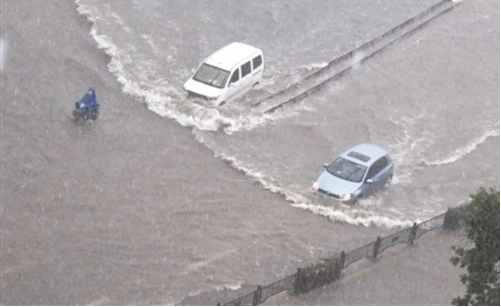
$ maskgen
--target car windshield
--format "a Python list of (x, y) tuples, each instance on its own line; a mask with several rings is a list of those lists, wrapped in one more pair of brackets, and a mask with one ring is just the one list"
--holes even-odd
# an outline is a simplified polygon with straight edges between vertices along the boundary
[(223, 88), (229, 75), (229, 72), (213, 66), (207, 64), (203, 64), (198, 70), (194, 76), (193, 79), (202, 83), (219, 88)]
[(332, 163), (327, 167), (327, 171), (333, 175), (337, 177), (348, 181), (355, 182), (361, 182), (365, 174), (367, 167), (345, 159), (341, 157), (339, 157)]

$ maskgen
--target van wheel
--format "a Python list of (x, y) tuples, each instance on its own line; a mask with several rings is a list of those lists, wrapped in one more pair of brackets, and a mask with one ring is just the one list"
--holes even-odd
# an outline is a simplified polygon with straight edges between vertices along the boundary
[(221, 106), (225, 104), (227, 102), (223, 101), (221, 103), (220, 102), (218, 106)]

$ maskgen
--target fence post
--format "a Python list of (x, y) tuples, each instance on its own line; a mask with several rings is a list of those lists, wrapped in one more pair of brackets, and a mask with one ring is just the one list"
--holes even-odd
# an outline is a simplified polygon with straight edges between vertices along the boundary
[(373, 255), (372, 256), (373, 260), (375, 260), (379, 251), (381, 243), (381, 239), (379, 235), (374, 243)]
[(449, 208), (448, 207), (447, 211), (444, 216), (444, 219), (442, 227), (443, 229), (447, 229), (450, 228), (451, 220), (451, 209)]
[(298, 294), (302, 292), (304, 281), (304, 277), (303, 279), (302, 273), (300, 268), (298, 268), (296, 273), (296, 277), (294, 283), (294, 294)]
[(409, 245), (414, 245), (414, 241), (416, 237), (418, 226), (416, 222), (414, 222), (409, 235)]
[(260, 302), (262, 294), (262, 288), (259, 284), (257, 288), (257, 289), (254, 293), (253, 301), (252, 304), (253, 306), (257, 306)]
[(337, 258), (330, 258), (325, 260), (326, 264), (327, 262), (328, 276), (328, 282), (331, 282), (336, 280), (336, 264)]

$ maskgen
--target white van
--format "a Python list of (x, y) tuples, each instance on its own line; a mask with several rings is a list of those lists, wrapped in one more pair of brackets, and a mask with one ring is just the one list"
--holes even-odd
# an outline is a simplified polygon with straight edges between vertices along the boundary
[(259, 83), (262, 77), (264, 68), (264, 64), (262, 51), (255, 47), (239, 42), (233, 42), (217, 51), (207, 58), (204, 61), (198, 68), (196, 72), (184, 85), (184, 89), (188, 92), (189, 96), (206, 100), (213, 106), (219, 106), (243, 94)]

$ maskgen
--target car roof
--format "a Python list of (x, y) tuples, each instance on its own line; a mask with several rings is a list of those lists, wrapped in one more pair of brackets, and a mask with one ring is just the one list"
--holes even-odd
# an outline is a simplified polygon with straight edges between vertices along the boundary
[(341, 156), (346, 159), (362, 165), (369, 166), (376, 160), (388, 154), (385, 150), (378, 146), (374, 144), (365, 143), (361, 143), (344, 152)]
[(234, 42), (220, 49), (207, 58), (205, 61), (207, 64), (229, 71), (237, 64), (241, 61), (251, 56), (256, 55), (261, 53), (261, 50), (255, 47), (239, 42)]

